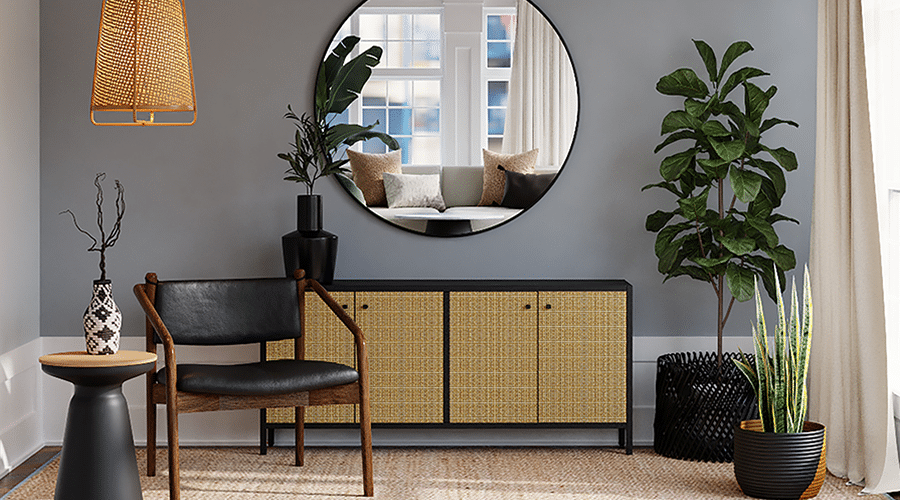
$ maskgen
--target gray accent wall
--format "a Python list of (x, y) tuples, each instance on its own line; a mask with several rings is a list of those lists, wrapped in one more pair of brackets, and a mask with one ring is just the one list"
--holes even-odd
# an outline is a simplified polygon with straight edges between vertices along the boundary
[[(4, 0), (0, 5), (0, 215), (0, 317), (0, 356), (40, 337), (40, 184), (39, 111), (40, 107), (39, 78), (39, 0)], [(5, 381), (12, 373), (0, 374), (0, 381)], [(0, 393), (7, 395), (8, 388)]]
[[(298, 111), (310, 108), (316, 68), (332, 34), (357, 0), (186, 0), (199, 111), (196, 125), (184, 128), (129, 128), (92, 126), (88, 114), (100, 2), (41, 1), (41, 336), (80, 336), (80, 317), (91, 295), (91, 281), (99, 276), (96, 253), (84, 252), (91, 242), (58, 212), (71, 208), (87, 228), (93, 226), (94, 173), (107, 172), (110, 197), (114, 178), (126, 187), (127, 209), (120, 242), (108, 252), (108, 267), (128, 335), (143, 335), (142, 316), (130, 289), (150, 270), (164, 279), (269, 276), (282, 274), (280, 237), (294, 228), (297, 185), (280, 180), (285, 164), (275, 154), (286, 149), (293, 127), (281, 117), (288, 102)], [(535, 0), (567, 42), (580, 85), (581, 111), (577, 134), (568, 163), (550, 193), (517, 220), (485, 233), (456, 239), (437, 239), (404, 232), (375, 219), (329, 178), (316, 186), (324, 198), (326, 229), (340, 236), (337, 277), (352, 279), (381, 278), (624, 278), (634, 286), (634, 333), (638, 336), (714, 336), (715, 299), (710, 286), (683, 277), (663, 284), (653, 251), (654, 236), (644, 230), (645, 215), (674, 203), (666, 192), (640, 192), (641, 187), (658, 180), (658, 165), (664, 154), (653, 155), (663, 116), (680, 105), (680, 99), (659, 95), (654, 88), (659, 77), (681, 66), (703, 67), (690, 39), (706, 39), (720, 55), (733, 40), (747, 39), (757, 50), (739, 60), (774, 74), (760, 82), (780, 87), (771, 107), (775, 116), (800, 122), (800, 129), (780, 127), (769, 133), (769, 142), (796, 151), (801, 168), (790, 175), (783, 212), (802, 221), (799, 226), (781, 222), (781, 241), (795, 250), (801, 266), (808, 258), (815, 133), (816, 1), (812, 0), (606, 0)], [(727, 335), (748, 335), (752, 305), (737, 305), (727, 326)], [(6, 213), (20, 213), (4, 200)]]

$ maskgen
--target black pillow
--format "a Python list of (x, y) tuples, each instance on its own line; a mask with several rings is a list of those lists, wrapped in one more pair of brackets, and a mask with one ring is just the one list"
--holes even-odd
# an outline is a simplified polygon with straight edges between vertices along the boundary
[(504, 195), (501, 201), (500, 206), (511, 208), (527, 208), (534, 204), (547, 189), (552, 182), (556, 175), (555, 173), (541, 174), (525, 174), (506, 170), (501, 164), (498, 169), (504, 171), (505, 179)]

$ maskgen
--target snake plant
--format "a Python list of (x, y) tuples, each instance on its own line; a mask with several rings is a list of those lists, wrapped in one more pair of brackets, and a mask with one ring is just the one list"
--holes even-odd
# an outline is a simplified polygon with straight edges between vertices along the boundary
[(753, 329), (756, 364), (751, 363), (742, 351), (740, 360), (733, 360), (752, 385), (757, 395), (760, 415), (765, 432), (790, 433), (801, 432), (806, 415), (808, 398), (807, 381), (812, 323), (812, 304), (808, 268), (804, 268), (804, 273), (802, 317), (798, 309), (796, 283), (792, 283), (790, 316), (786, 318), (784, 304), (781, 295), (777, 296), (778, 320), (774, 334), (774, 352), (770, 352), (766, 326), (758, 284), (754, 283), (757, 317), (757, 324)]

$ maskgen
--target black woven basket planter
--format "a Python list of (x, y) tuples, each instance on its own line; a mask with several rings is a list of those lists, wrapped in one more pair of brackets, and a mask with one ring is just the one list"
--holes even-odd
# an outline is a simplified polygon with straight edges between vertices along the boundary
[(657, 362), (656, 403), (654, 426), (654, 449), (657, 453), (667, 457), (708, 462), (732, 462), (734, 454), (734, 429), (741, 421), (756, 418), (756, 397), (750, 384), (733, 363), (732, 359), (741, 357), (736, 353), (724, 353), (720, 374), (716, 353), (671, 353), (659, 357)]

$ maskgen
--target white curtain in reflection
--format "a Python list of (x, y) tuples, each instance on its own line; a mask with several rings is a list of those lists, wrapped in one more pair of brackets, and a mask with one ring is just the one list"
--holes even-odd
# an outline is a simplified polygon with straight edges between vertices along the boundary
[(536, 164), (537, 168), (561, 166), (566, 157), (575, 128), (578, 110), (577, 90), (573, 68), (565, 47), (554, 29), (541, 13), (526, 0), (517, 0), (517, 23), (512, 64), (508, 103), (503, 142), (503, 153), (519, 153), (539, 147), (539, 154)]

